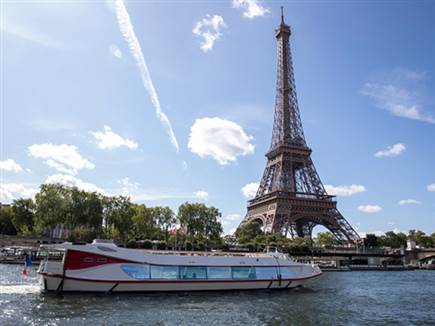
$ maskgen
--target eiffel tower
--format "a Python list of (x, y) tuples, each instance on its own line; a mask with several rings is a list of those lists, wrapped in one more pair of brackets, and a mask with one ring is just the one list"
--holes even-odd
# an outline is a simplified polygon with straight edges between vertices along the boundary
[(255, 197), (248, 202), (247, 213), (241, 225), (255, 221), (261, 224), (265, 232), (281, 233), (286, 236), (297, 237), (310, 236), (315, 225), (322, 225), (331, 231), (337, 239), (343, 242), (357, 243), (361, 241), (359, 236), (337, 209), (337, 203), (332, 196), (328, 195), (319, 177), (311, 158), (311, 150), (307, 145), (304, 135), (298, 106), (290, 46), (291, 28), (284, 23), (283, 9), (281, 6), (281, 23), (276, 31), (277, 47), (277, 73), (276, 96), (273, 131), (270, 148), (266, 155), (267, 159), (265, 170)]

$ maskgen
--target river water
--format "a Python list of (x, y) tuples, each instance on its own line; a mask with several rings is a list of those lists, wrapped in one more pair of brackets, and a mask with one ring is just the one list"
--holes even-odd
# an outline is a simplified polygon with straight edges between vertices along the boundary
[(319, 279), (314, 281), (305, 288), (286, 291), (264, 291), (164, 294), (125, 294), (99, 295), (67, 294), (60, 296), (39, 293), (35, 268), (25, 280), (21, 275), (22, 266), (0, 264), (0, 325), (180, 325), (349, 325), (435, 325), (435, 271), (375, 272), (342, 272), (326, 273)]

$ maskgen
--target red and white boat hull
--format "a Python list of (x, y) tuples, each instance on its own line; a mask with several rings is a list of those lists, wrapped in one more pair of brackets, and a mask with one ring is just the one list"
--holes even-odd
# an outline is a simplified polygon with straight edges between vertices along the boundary
[(43, 282), (44, 291), (59, 291), (63, 279), (63, 282), (61, 291), (72, 292), (161, 292), (184, 291), (214, 291), (237, 290), (270, 289), (285, 289), (298, 287), (307, 281), (317, 278), (321, 274), (316, 274), (309, 277), (297, 279), (267, 280), (208, 280), (188, 281), (176, 280), (172, 281), (162, 280), (136, 281), (114, 280), (97, 280), (81, 278), (65, 277), (64, 278), (60, 275), (48, 275), (40, 272)]
[(38, 272), (41, 278), (41, 285), (45, 291), (88, 292), (160, 292), (183, 291), (213, 291), (236, 290), (271, 289), (286, 289), (296, 287), (321, 275), (319, 267), (315, 265), (297, 263), (287, 258), (268, 255), (250, 256), (228, 256), (222, 255), (217, 257), (208, 255), (202, 256), (194, 253), (186, 254), (162, 254), (150, 253), (139, 250), (119, 248), (113, 245), (113, 251), (107, 250), (103, 247), (90, 245), (84, 246), (67, 245), (63, 262), (48, 261), (41, 262)]

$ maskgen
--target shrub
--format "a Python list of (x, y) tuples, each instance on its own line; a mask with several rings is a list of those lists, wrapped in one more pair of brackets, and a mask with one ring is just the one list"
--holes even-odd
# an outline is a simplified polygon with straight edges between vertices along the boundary
[(161, 250), (165, 250), (166, 248), (166, 242), (164, 241), (157, 241), (156, 244), (156, 249)]
[(142, 248), (147, 249), (151, 249), (153, 248), (153, 244), (151, 240), (147, 239), (143, 241), (142, 242)]
[(132, 239), (130, 240), (129, 240), (127, 244), (127, 248), (138, 248), (138, 244), (137, 244), (136, 240)]

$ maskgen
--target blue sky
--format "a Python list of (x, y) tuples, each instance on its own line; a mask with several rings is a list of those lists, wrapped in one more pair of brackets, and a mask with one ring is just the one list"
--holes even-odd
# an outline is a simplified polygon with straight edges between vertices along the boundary
[(418, 229), (435, 232), (435, 19), (435, 4), (429, 1), (373, 2), (280, 2), (229, 0), (208, 2), (146, 1), (43, 2), (3, 1), (1, 40), (1, 202), (8, 202), (20, 196), (32, 196), (42, 182), (59, 182), (105, 193), (129, 195), (133, 201), (152, 205), (168, 205), (175, 209), (184, 201), (202, 201), (221, 210), (226, 233), (235, 228), (245, 213), (247, 196), (253, 191), (262, 174), (270, 141), (275, 97), (276, 51), (274, 31), (279, 23), (279, 6), (285, 4), (285, 20), (293, 28), (291, 42), (299, 104), (307, 142), (313, 150), (312, 157), (322, 180), (329, 192), (336, 194), (341, 212), (359, 232)]

